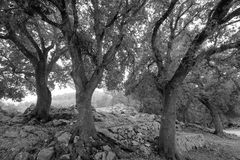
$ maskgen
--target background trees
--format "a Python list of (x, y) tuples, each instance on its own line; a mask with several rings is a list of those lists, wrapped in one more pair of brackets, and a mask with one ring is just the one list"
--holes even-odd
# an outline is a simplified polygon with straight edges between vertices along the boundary
[[(18, 48), (13, 51), (4, 53), (3, 54), (4, 59), (8, 61), (6, 68), (11, 68), (11, 72), (14, 74), (19, 74), (23, 77), (29, 82), (34, 83), (34, 87), (36, 90), (37, 98), (37, 102), (36, 106), (32, 115), (33, 116), (39, 119), (48, 120), (49, 118), (48, 111), (50, 107), (51, 103), (51, 93), (48, 87), (48, 78), (56, 62), (67, 50), (61, 42), (59, 35), (56, 29), (46, 24), (41, 21), (36, 17), (31, 17), (21, 10), (21, 4), (17, 3), (13, 1), (8, 1), (3, 3), (1, 10), (1, 34), (0, 38), (5, 40), (1, 42), (6, 46), (4, 47), (9, 47), (14, 45)], [(19, 52), (25, 56), (25, 58), (20, 55), (15, 55)], [(34, 81), (30, 80), (34, 76)], [(27, 63), (31, 62), (31, 68), (29, 64)]]

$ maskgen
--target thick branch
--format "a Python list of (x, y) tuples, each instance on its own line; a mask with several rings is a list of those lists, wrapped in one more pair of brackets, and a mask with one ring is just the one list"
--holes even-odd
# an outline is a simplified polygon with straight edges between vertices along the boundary
[(134, 16), (143, 8), (147, 1), (148, 0), (143, 0), (143, 1), (139, 6), (139, 7), (135, 9), (132, 15), (133, 16)]
[(102, 60), (102, 49), (104, 34), (105, 32), (103, 26), (102, 28), (101, 20), (101, 16), (99, 8), (99, 4), (98, 0), (91, 0), (91, 2), (93, 6), (94, 10), (92, 14), (93, 14), (94, 24), (94, 29), (96, 37), (96, 44), (97, 42), (96, 49), (96, 57), (90, 53), (89, 52), (86, 54), (90, 55), (91, 58), (98, 67)]
[(34, 24), (38, 33), (38, 36), (40, 40), (42, 50), (43, 52), (46, 48), (45, 47), (45, 40), (44, 39), (39, 25), (41, 25), (37, 22), (35, 23)]
[(195, 65), (198, 60), (195, 57), (195, 53), (197, 52), (204, 41), (215, 32), (216, 28), (220, 26), (223, 18), (225, 17), (232, 5), (232, 3), (231, 5), (232, 0), (227, 1), (223, 0), (221, 0), (217, 5), (209, 14), (208, 18), (209, 18), (207, 23), (205, 27), (202, 31), (202, 32), (195, 36), (195, 37), (187, 51), (179, 66), (175, 72), (172, 78), (167, 84), (174, 88), (179, 86), (185, 78), (189, 72)]
[(208, 59), (210, 57), (214, 54), (216, 53), (220, 53), (229, 49), (240, 48), (240, 40), (237, 41), (233, 43), (224, 44), (219, 47), (213, 47), (207, 50), (208, 51), (203, 51), (199, 53), (199, 55), (194, 59), (199, 62), (200, 62), (204, 59)]
[(238, 8), (226, 16), (223, 20), (223, 23), (225, 23), (236, 17), (240, 15), (240, 8)]
[(49, 74), (51, 72), (54, 65), (62, 55), (63, 55), (69, 50), (67, 49), (69, 48), (65, 47), (63, 48), (60, 50), (58, 50), (54, 51), (58, 53), (54, 55), (51, 59), (47, 66), (47, 74)]
[(117, 11), (114, 15), (112, 19), (109, 19), (105, 27), (108, 28), (112, 26), (113, 26), (114, 22), (118, 19), (119, 11), (118, 9)]
[(58, 28), (61, 28), (63, 26), (61, 24), (54, 22), (51, 20), (45, 15), (43, 15), (45, 14), (39, 11), (36, 11), (40, 16), (42, 19), (44, 21), (50, 24), (51, 25), (52, 25)]
[(38, 61), (38, 57), (35, 56), (33, 52), (29, 51), (17, 38), (15, 35), (11, 35), (9, 39), (13, 42), (14, 42), (14, 43), (23, 54), (23, 55), (29, 59), (33, 64), (36, 64)]
[(182, 3), (182, 5), (181, 5), (176, 19), (174, 25), (173, 29), (174, 28), (175, 31), (177, 28), (177, 26), (178, 22), (183, 15), (188, 11), (189, 11), (189, 10), (193, 5), (195, 3), (191, 2), (190, 4), (182, 13), (182, 6), (185, 6), (183, 5), (189, 1), (184, 1), (186, 2)]
[(173, 0), (170, 5), (168, 9), (159, 20), (155, 23), (152, 35), (152, 37), (151, 41), (152, 47), (155, 47), (155, 43), (158, 30), (160, 26), (170, 14), (172, 11), (174, 7), (178, 0)]
[(37, 43), (32, 36), (31, 36), (26, 27), (24, 23), (21, 28), (21, 29), (25, 35), (34, 47), (36, 50), (39, 56), (39, 58), (43, 58), (43, 54), (41, 49), (39, 47)]
[(78, 26), (79, 21), (78, 20), (78, 16), (76, 6), (76, 0), (72, 0), (72, 10), (74, 19), (74, 23), (73, 27), (74, 31), (76, 31)]
[(111, 63), (114, 58), (115, 55), (122, 42), (123, 38), (123, 35), (121, 35), (118, 41), (109, 48), (107, 52), (103, 57), (103, 61), (101, 65), (101, 66), (105, 67), (110, 63)]
[(9, 39), (9, 35), (7, 34), (5, 35), (0, 35), (0, 39)]
[(52, 49), (54, 48), (55, 44), (54, 45), (54, 40), (52, 41), (51, 42), (49, 46), (45, 48), (45, 52), (47, 53)]
[(167, 18), (171, 13), (174, 8), (174, 7), (178, 0), (172, 0), (169, 7), (168, 8), (168, 9), (163, 15), (155, 24), (153, 30), (152, 36), (151, 39), (151, 43), (152, 51), (156, 59), (157, 64), (158, 66), (158, 70), (164, 70), (163, 61), (162, 57), (158, 48), (156, 45), (156, 39), (158, 30), (161, 25)]
[(87, 84), (87, 85), (86, 89), (87, 87), (90, 91), (91, 92), (95, 91), (94, 90), (100, 82), (101, 81), (104, 70), (104, 67), (102, 66), (98, 66), (94, 71), (94, 72), (91, 77)]
[(178, 34), (177, 32), (175, 37), (178, 37), (184, 30), (185, 32), (186, 27), (192, 22), (193, 22), (194, 18), (200, 13), (196, 13), (192, 18), (191, 16), (191, 19), (183, 26), (181, 30), (178, 31)]

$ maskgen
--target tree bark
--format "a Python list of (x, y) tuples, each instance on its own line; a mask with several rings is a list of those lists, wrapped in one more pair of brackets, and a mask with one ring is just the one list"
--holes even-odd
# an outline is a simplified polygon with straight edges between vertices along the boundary
[(164, 90), (164, 101), (163, 112), (161, 120), (161, 125), (159, 139), (159, 152), (160, 154), (163, 153), (165, 157), (169, 160), (181, 159), (176, 149), (175, 139), (175, 135), (176, 129), (175, 129), (176, 109), (176, 105), (177, 93), (177, 88), (174, 88), (170, 83), (168, 84), (167, 84)]
[(92, 108), (91, 103), (92, 95), (93, 93), (87, 91), (83, 91), (79, 93), (76, 93), (76, 103), (77, 109), (79, 113), (77, 125), (78, 131), (79, 131), (78, 136), (82, 139), (86, 141), (91, 137), (93, 137), (96, 135), (96, 131), (94, 123)]
[[(77, 159), (77, 157), (84, 159), (88, 159), (92, 149), (91, 145), (91, 139), (96, 137), (96, 129), (94, 123), (93, 113), (91, 103), (92, 96), (94, 91), (100, 82), (103, 74), (104, 69), (101, 67), (99, 65), (89, 79), (86, 74), (85, 68), (82, 57), (81, 52), (75, 44), (77, 39), (72, 39), (71, 37), (68, 41), (70, 45), (69, 49), (72, 61), (72, 70), (71, 75), (73, 79), (75, 85), (76, 93), (76, 104), (78, 112), (79, 112), (77, 124), (74, 127), (72, 131), (73, 132), (70, 141), (71, 159)], [(79, 138), (78, 142), (74, 145), (74, 139), (77, 135)]]
[[(77, 109), (79, 113), (77, 123), (74, 127), (72, 131), (73, 131), (73, 133), (70, 140), (71, 159), (77, 159), (77, 157), (79, 157), (83, 159), (90, 159), (90, 157), (92, 150), (92, 146), (91, 139), (96, 139), (97, 132), (95, 127), (93, 115), (93, 109), (91, 103), (92, 96), (94, 91), (102, 77), (102, 73), (101, 71), (95, 80), (95, 83), (91, 83), (88, 80), (87, 84), (82, 84), (81, 76), (76, 72), (78, 70), (73, 70), (72, 75), (74, 82), (76, 90), (76, 103)], [(74, 139), (77, 135), (79, 138), (78, 142), (74, 145)]]
[(223, 132), (223, 127), (221, 119), (219, 115), (218, 108), (211, 104), (210, 103), (208, 98), (204, 97), (200, 97), (199, 100), (200, 102), (208, 108), (212, 117), (215, 129), (214, 134), (221, 135), (225, 134)]
[(49, 111), (51, 104), (52, 99), (50, 90), (49, 89), (47, 86), (48, 76), (46, 70), (46, 62), (44, 61), (39, 61), (35, 66), (35, 81), (36, 85), (37, 101), (36, 106), (33, 112), (33, 116), (40, 120), (43, 120), (48, 121), (50, 117), (49, 115)]

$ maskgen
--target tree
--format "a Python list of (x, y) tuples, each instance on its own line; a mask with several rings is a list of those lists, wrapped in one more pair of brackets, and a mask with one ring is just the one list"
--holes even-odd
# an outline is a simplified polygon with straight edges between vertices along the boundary
[[(159, 146), (159, 151), (164, 154), (167, 159), (180, 159), (177, 153), (175, 146), (175, 130), (176, 108), (176, 99), (178, 92), (179, 88), (186, 77), (196, 64), (196, 63), (201, 61), (205, 58), (214, 54), (221, 51), (233, 48), (237, 48), (239, 45), (239, 41), (233, 42), (234, 43), (222, 44), (221, 46), (217, 47), (210, 48), (199, 53), (203, 43), (211, 36), (216, 32), (219, 27), (227, 23), (237, 16), (239, 15), (239, 8), (235, 9), (235, 4), (238, 4), (231, 1), (226, 1), (222, 0), (213, 7), (213, 8), (208, 14), (206, 23), (205, 27), (201, 31), (201, 32), (194, 36), (193, 40), (192, 40), (187, 48), (186, 52), (181, 60), (179, 65), (170, 78), (166, 80), (165, 74), (160, 72), (164, 71), (163, 59), (159, 50), (156, 43), (156, 38), (157, 32), (160, 26), (163, 22), (169, 15), (176, 1), (172, 1), (169, 8), (161, 18), (156, 22), (153, 30), (152, 39), (152, 48), (154, 56), (155, 56), (159, 74), (158, 73), (157, 78), (160, 83), (158, 86), (159, 90), (164, 96), (164, 106), (163, 111), (162, 122), (160, 131)], [(232, 7), (233, 11), (229, 12)]]
[[(24, 10), (39, 15), (44, 21), (60, 30), (67, 44), (72, 62), (72, 70), (71, 75), (75, 84), (76, 94), (76, 105), (79, 112), (77, 126), (75, 126), (72, 137), (78, 135), (80, 138), (78, 142), (77, 150), (73, 150), (71, 155), (73, 159), (77, 159), (77, 155), (82, 156), (87, 156), (87, 154), (82, 153), (83, 149), (83, 144), (89, 144), (91, 137), (96, 137), (96, 130), (94, 125), (91, 104), (92, 94), (101, 81), (105, 70), (112, 61), (118, 60), (117, 55), (122, 43), (125, 39), (124, 35), (128, 24), (135, 22), (138, 14), (146, 2), (146, 0), (132, 1), (100, 1), (96, 0), (88, 1), (78, 1), (74, 0), (68, 1), (61, 0), (61, 1), (50, 0), (42, 1), (34, 0), (36, 1), (29, 1), (28, 5), (23, 7)], [(54, 20), (51, 15), (46, 14), (44, 10), (50, 10), (59, 15), (58, 18)]]
[[(17, 72), (26, 76), (34, 76), (35, 80), (35, 85), (37, 97), (37, 103), (35, 108), (31, 116), (33, 116), (40, 120), (47, 120), (50, 118), (48, 113), (51, 103), (51, 93), (48, 87), (48, 77), (58, 59), (67, 51), (58, 39), (59, 39), (59, 35), (55, 28), (52, 27), (39, 20), (37, 17), (31, 17), (27, 14), (22, 11), (20, 3), (15, 3), (15, 1), (3, 1), (4, 5), (0, 8), (1, 16), (0, 15), (1, 23), (0, 22), (1, 29), (1, 33), (0, 38), (6, 40), (4, 43), (8, 43), (11, 47), (12, 42), (18, 49), (28, 60), (32, 64), (33, 72), (29, 71), (25, 71), (21, 69), (17, 69), (11, 61), (10, 59), (8, 67), (11, 67), (13, 72)], [(5, 55), (6, 58), (10, 56)], [(50, 59), (50, 61), (47, 60)]]
[(211, 117), (215, 127), (215, 134), (222, 136), (223, 134), (223, 125), (224, 121), (223, 116), (228, 117), (232, 117), (236, 116), (236, 107), (238, 103), (239, 105), (238, 98), (238, 88), (237, 90), (238, 83), (236, 82), (239, 73), (238, 69), (238, 65), (236, 51), (229, 51), (221, 52), (201, 62), (198, 66), (198, 70), (193, 70), (191, 75), (187, 79), (187, 83), (196, 84), (195, 91), (196, 92), (192, 92), (192, 96), (197, 98), (210, 112)]

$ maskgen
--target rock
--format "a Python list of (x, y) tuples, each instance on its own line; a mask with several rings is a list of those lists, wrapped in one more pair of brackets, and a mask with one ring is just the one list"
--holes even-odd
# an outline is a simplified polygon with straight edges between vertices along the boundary
[(28, 115), (32, 113), (32, 112), (35, 108), (35, 104), (31, 104), (24, 112), (23, 114), (26, 115)]
[(75, 136), (74, 139), (74, 143), (77, 143), (80, 138), (79, 136)]
[(22, 130), (21, 130), (19, 134), (20, 136), (20, 137), (24, 138), (27, 137), (28, 133), (27, 135), (27, 132), (26, 132)]
[(70, 124), (70, 121), (63, 119), (59, 119), (57, 120), (55, 119), (52, 121), (53, 125), (54, 126), (56, 126), (54, 127), (58, 126)]
[(39, 124), (39, 122), (36, 118), (32, 118), (28, 123), (30, 125), (34, 125)]
[(73, 109), (72, 107), (68, 108), (61, 108), (51, 107), (49, 113), (52, 118), (58, 120), (62, 119), (63, 120), (69, 120), (75, 117), (76, 115), (76, 114)]
[(106, 153), (104, 152), (99, 152), (95, 154), (94, 159), (97, 160), (106, 160)]
[(11, 119), (11, 117), (3, 115), (4, 114), (0, 114), (0, 122), (6, 123), (10, 121)]
[(59, 160), (70, 160), (70, 154), (64, 154), (66, 155), (62, 155)]
[(32, 132), (36, 130), (37, 129), (33, 126), (24, 126), (23, 129), (24, 130), (27, 132)]
[(103, 150), (106, 151), (111, 151), (111, 146), (110, 148), (107, 144), (106, 146), (103, 146)]
[(10, 131), (6, 131), (4, 135), (3, 136), (7, 138), (17, 138), (19, 134), (18, 131), (12, 131), (14, 130)]
[(18, 153), (14, 159), (15, 160), (28, 160), (29, 158), (29, 153), (27, 152), (22, 152)]
[(181, 152), (184, 152), (189, 151), (196, 148), (204, 147), (205, 143), (205, 140), (203, 135), (201, 134), (190, 133), (180, 132), (182, 133), (177, 132), (176, 141), (177, 146)]
[(109, 151), (107, 155), (106, 160), (115, 160), (116, 158), (116, 154), (114, 152), (110, 151)]
[(12, 123), (22, 123), (24, 118), (21, 116), (17, 116), (13, 117), (10, 121)]
[(43, 149), (38, 153), (37, 160), (51, 160), (52, 157), (54, 153), (54, 148), (52, 147), (44, 149)]
[(139, 142), (138, 142), (134, 140), (133, 139), (132, 144), (135, 146), (139, 145)]
[(145, 146), (150, 147), (152, 145), (150, 143), (146, 143)]
[(150, 148), (143, 145), (142, 144), (139, 148), (143, 153), (145, 155), (150, 155), (151, 153), (151, 149)]
[(66, 146), (67, 146), (71, 137), (71, 133), (67, 132), (61, 132), (56, 134), (57, 140), (58, 142), (65, 145)]

